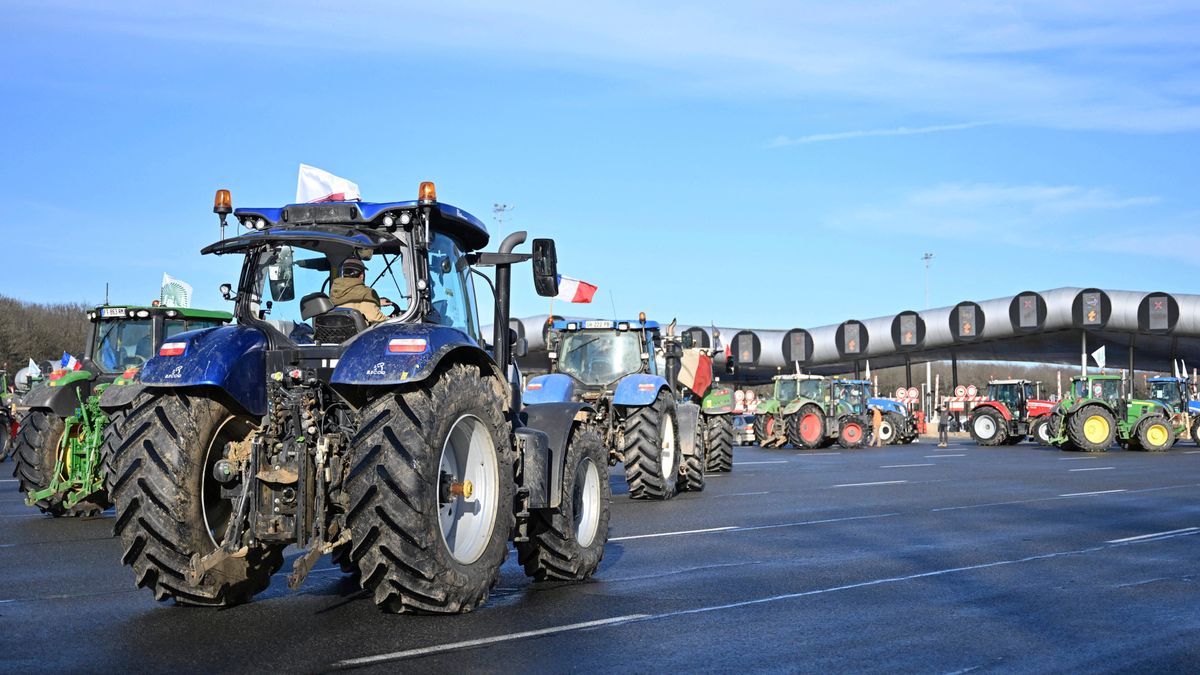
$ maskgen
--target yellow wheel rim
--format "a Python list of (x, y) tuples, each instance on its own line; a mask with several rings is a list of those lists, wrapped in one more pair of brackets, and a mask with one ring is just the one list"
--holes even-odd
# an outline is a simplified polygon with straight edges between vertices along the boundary
[(1096, 444), (1102, 443), (1108, 439), (1110, 430), (1110, 426), (1107, 419), (1099, 415), (1093, 415), (1086, 419), (1083, 426), (1084, 435), (1088, 442)]
[(1147, 429), (1146, 438), (1153, 447), (1160, 447), (1166, 444), (1168, 437), (1168, 431), (1164, 425), (1160, 424), (1153, 424)]

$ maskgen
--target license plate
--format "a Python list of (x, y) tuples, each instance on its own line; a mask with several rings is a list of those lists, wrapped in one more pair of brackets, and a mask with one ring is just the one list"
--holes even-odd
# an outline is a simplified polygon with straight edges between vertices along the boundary
[(603, 320), (589, 320), (584, 322), (584, 329), (596, 329), (613, 328), (615, 324), (611, 321)]
[(103, 308), (101, 311), (101, 318), (126, 318), (126, 308)]

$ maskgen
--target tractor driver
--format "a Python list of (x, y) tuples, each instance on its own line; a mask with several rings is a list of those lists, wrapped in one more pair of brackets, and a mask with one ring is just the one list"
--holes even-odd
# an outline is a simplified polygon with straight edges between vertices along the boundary
[(332, 280), (330, 291), (330, 297), (335, 306), (359, 311), (370, 326), (386, 320), (391, 317), (381, 312), (381, 307), (395, 307), (388, 298), (380, 298), (375, 290), (365, 285), (364, 277), (366, 270), (364, 263), (356, 257), (350, 257), (343, 262), (340, 276)]

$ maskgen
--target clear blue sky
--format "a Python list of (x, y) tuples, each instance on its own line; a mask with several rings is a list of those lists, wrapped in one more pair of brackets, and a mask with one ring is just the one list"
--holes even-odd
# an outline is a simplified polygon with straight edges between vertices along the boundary
[[(441, 197), (490, 223), (493, 202), (514, 203), (513, 225), (558, 240), (561, 272), (595, 283), (602, 289), (590, 313), (608, 316), (610, 291), (620, 313), (763, 327), (811, 326), (890, 313), (923, 305), (922, 251), (934, 251), (931, 300), (934, 306), (1064, 285), (1193, 292), (1199, 291), (1200, 11), (1194, 3), (727, 3), (616, 3), (438, 2), (72, 2), (8, 0), (0, 30), (4, 162), (0, 165), (0, 229), (4, 251), (0, 293), (35, 301), (100, 300), (107, 280), (115, 302), (154, 298), (163, 271), (195, 285), (198, 304), (220, 306), (216, 285), (236, 280), (237, 260), (200, 257), (198, 250), (218, 237), (210, 200), (217, 187), (231, 188), (236, 207), (292, 202), (298, 163), (312, 164), (359, 182), (366, 200), (411, 199), (420, 180), (436, 180)], [(524, 315), (547, 311), (522, 270), (513, 312)]]

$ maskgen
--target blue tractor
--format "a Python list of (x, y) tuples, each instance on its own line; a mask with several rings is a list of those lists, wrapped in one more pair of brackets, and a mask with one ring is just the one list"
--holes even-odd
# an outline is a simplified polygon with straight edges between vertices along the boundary
[(1172, 425), (1175, 430), (1177, 439), (1189, 438), (1200, 446), (1200, 403), (1193, 394), (1188, 377), (1184, 376), (1158, 377), (1148, 379), (1149, 393), (1148, 398), (1159, 402), (1166, 406), (1171, 416)]
[[(575, 401), (585, 403), (592, 409), (587, 423), (603, 437), (611, 464), (623, 463), (631, 499), (671, 499), (679, 490), (700, 491), (704, 486), (706, 465), (704, 435), (709, 432), (696, 397), (683, 390), (675, 378), (682, 344), (678, 337), (662, 334), (659, 322), (647, 321), (642, 313), (637, 320), (560, 320), (550, 324), (551, 373), (529, 379), (524, 397), (527, 404)], [(722, 447), (731, 447), (731, 426), (713, 423), (714, 435), (725, 429), (730, 437)]]
[[(511, 267), (531, 259), (538, 294), (557, 293), (555, 242), (535, 238), (532, 255), (514, 252), (526, 233), (509, 234), (496, 252), (482, 252), (490, 236), (478, 218), (437, 200), (433, 183), (422, 183), (418, 200), (392, 203), (334, 202), (232, 211), (228, 191), (219, 191), (214, 209), (224, 222), (230, 212), (247, 231), (204, 248), (202, 253), (243, 256), (240, 282), (221, 289), (235, 304), (236, 324), (173, 335), (145, 365), (132, 406), (117, 428), (110, 479), (123, 562), (133, 568), (137, 584), (179, 604), (221, 606), (243, 602), (267, 587), (289, 545), (301, 548), (288, 582), (294, 589), (324, 553), (354, 576), (384, 611), (445, 614), (468, 611), (486, 601), (512, 540), (526, 573), (536, 580), (578, 580), (596, 571), (607, 539), (610, 495), (606, 452), (598, 434), (575, 421), (589, 414), (587, 403), (562, 402), (522, 407), (513, 354), (519, 350), (508, 323)], [(480, 331), (472, 277), (482, 266), (495, 266), (496, 325), (489, 346)]]
[(918, 428), (916, 418), (906, 405), (895, 400), (887, 398), (872, 397), (868, 399), (868, 408), (879, 408), (882, 413), (882, 421), (880, 429), (881, 442), (886, 445), (897, 444), (910, 444), (918, 438)]

